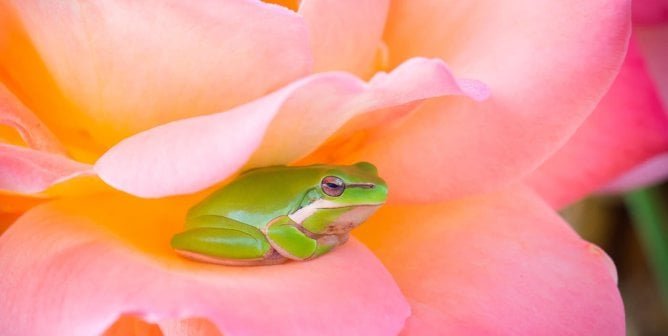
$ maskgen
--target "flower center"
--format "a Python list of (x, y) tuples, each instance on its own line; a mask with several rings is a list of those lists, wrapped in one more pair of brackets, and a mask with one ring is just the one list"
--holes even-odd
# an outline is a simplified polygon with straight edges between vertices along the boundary
[(375, 56), (374, 63), (375, 72), (384, 71), (390, 71), (389, 49), (386, 43), (381, 40), (378, 45)]
[(296, 12), (299, 8), (300, 2), (302, 1), (298, 0), (264, 0), (264, 2), (279, 5), (287, 8)]

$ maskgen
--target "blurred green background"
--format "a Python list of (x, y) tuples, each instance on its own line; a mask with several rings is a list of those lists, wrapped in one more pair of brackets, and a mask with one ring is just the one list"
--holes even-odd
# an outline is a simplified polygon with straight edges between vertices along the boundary
[(660, 185), (636, 190), (622, 196), (592, 196), (561, 211), (562, 216), (568, 221), (583, 238), (600, 246), (608, 253), (617, 266), (620, 290), (625, 304), (627, 328), (627, 336), (668, 336), (668, 182)]

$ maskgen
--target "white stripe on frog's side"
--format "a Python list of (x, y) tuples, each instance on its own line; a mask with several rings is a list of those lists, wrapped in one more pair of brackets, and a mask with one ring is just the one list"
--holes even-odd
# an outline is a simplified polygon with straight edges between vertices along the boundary
[(365, 204), (345, 205), (327, 200), (320, 199), (313, 202), (301, 208), (292, 214), (287, 216), (297, 224), (302, 224), (304, 220), (314, 214), (317, 210), (322, 209), (328, 209), (363, 206), (378, 206), (381, 204)]

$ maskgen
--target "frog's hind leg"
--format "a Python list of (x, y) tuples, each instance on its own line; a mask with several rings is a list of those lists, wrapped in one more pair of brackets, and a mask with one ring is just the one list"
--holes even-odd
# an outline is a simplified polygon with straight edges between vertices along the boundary
[(286, 258), (277, 253), (271, 246), (262, 233), (255, 227), (222, 216), (203, 216), (197, 219), (199, 225), (176, 235), (172, 238), (171, 245), (178, 253), (188, 258), (205, 262), (229, 265), (270, 265), (284, 262)]

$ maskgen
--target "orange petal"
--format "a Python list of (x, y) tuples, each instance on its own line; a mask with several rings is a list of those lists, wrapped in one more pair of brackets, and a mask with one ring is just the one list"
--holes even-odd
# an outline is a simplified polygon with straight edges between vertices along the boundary
[(37, 117), (16, 98), (6, 87), (1, 81), (0, 84), (0, 123), (11, 127), (17, 130), (27, 145), (34, 149), (42, 151), (64, 154), (64, 150), (62, 146), (56, 138)]
[(13, 91), (58, 134), (67, 135), (70, 144), (84, 141), (99, 151), (134, 133), (172, 120), (224, 110), (258, 97), (309, 72), (312, 61), (306, 26), (300, 16), (285, 8), (256, 1), (132, 1), (100, 0), (83, 2), (45, 3), (38, 1), (12, 1), (4, 4), (2, 10), (7, 18), (0, 22), (0, 49), (12, 51), (0, 56), (0, 66)]
[(507, 191), (440, 204), (386, 206), (368, 222), (360, 227), (357, 236), (373, 250), (391, 272), (411, 304), (413, 313), (402, 335), (599, 335), (620, 336), (625, 334), (623, 305), (616, 284), (616, 271), (609, 258), (597, 247), (580, 239), (553, 211), (535, 196), (523, 191)]
[(87, 199), (66, 199), (39, 206), (25, 214), (0, 237), (0, 269), (13, 271), (0, 277), (0, 292), (4, 293), (0, 305), (0, 328), (12, 330), (14, 335), (99, 335), (123, 314), (130, 314), (150, 323), (167, 324), (171, 321), (192, 318), (208, 319), (225, 335), (397, 335), (409, 313), (406, 302), (389, 274), (372, 254), (358, 242), (353, 240), (330, 254), (312, 261), (261, 267), (230, 267), (198, 263), (178, 257), (168, 246), (171, 235), (181, 230), (187, 208), (192, 205), (192, 199), (142, 200), (120, 195), (98, 195)]

